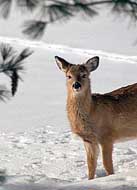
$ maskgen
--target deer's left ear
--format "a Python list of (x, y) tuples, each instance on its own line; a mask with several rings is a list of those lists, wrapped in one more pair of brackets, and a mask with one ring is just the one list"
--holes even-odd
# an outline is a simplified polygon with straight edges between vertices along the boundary
[(55, 56), (55, 59), (58, 66), (61, 71), (65, 72), (70, 68), (72, 64), (68, 63), (65, 59), (61, 58), (62, 57)]
[(99, 65), (99, 58), (100, 57), (96, 56), (90, 59), (84, 64), (88, 71), (91, 72), (95, 70), (96, 70)]

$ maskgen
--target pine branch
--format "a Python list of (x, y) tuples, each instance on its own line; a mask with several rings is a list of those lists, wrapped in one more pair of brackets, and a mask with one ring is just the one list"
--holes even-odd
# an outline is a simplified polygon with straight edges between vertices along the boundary
[[(133, 21), (137, 21), (137, 7), (136, 2), (129, 0), (106, 0), (98, 1), (100, 0), (84, 1), (79, 0), (67, 1), (63, 1), (65, 2), (58, 0), (50, 0), (50, 5), (42, 5), (40, 9), (41, 20), (43, 20), (47, 19), (46, 21), (42, 21), (43, 25), (41, 28), (40, 21), (39, 19), (39, 23), (33, 21), (34, 25), (30, 23), (30, 26), (28, 22), (27, 30), (26, 28), (25, 33), (25, 34), (32, 37), (33, 38), (40, 38), (44, 34), (45, 28), (44, 22), (47, 24), (45, 25), (53, 23), (57, 21), (61, 21), (63, 20), (67, 21), (71, 18), (75, 16), (79, 13), (81, 14), (83, 13), (87, 16), (92, 18), (92, 17), (97, 15), (98, 13), (97, 9), (96, 11), (96, 6), (108, 5), (112, 7), (111, 8), (112, 12), (116, 12), (118, 14), (125, 14), (133, 19), (135, 20)], [(35, 31), (35, 32), (32, 31), (36, 30)]]
[(12, 0), (0, 0), (0, 13), (2, 16), (3, 17), (6, 19), (6, 17), (7, 19), (10, 13), (12, 2)]
[(0, 85), (0, 101), (4, 101), (4, 102), (8, 99), (10, 98), (10, 93), (5, 86)]
[(2, 44), (4, 43), (0, 44), (0, 51), (3, 61), (5, 61), (5, 60), (10, 58), (11, 56), (15, 54), (15, 49), (14, 51), (13, 47), (12, 47), (7, 44)]
[(120, 14), (124, 14), (124, 16), (128, 16), (133, 20), (136, 22), (137, 20), (137, 3), (129, 0), (123, 1), (125, 0), (114, 0), (115, 2), (114, 6), (112, 8), (112, 12), (116, 13), (120, 15)]
[[(20, 64), (21, 64), (24, 59), (25, 59), (33, 53), (33, 51), (32, 51), (28, 48), (26, 48), (23, 50), (22, 51), (19, 55), (17, 55), (14, 61), (14, 64), (17, 65), (18, 64), (19, 67), (19, 65)], [(19, 69), (21, 68), (18, 67), (18, 68)]]
[[(27, 11), (34, 11), (39, 10), (37, 17), (37, 20), (33, 19), (25, 22), (23, 28), (23, 33), (28, 36), (34, 39), (42, 37), (48, 24), (52, 24), (56, 22), (57, 21), (67, 21), (71, 18), (77, 15), (78, 13), (83, 14), (91, 18), (94, 16), (98, 15), (99, 11), (95, 8), (98, 7), (109, 6), (110, 10), (114, 13), (118, 13), (116, 14), (119, 15), (123, 14), (129, 17), (136, 22), (137, 20), (137, 1), (135, 0), (83, 0), (52, 0), (16, 0), (16, 4), (19, 9), (26, 8)], [(11, 8), (12, 0), (0, 0), (1, 13), (4, 18), (7, 18), (9, 14)]]
[(17, 90), (19, 78), (19, 76), (17, 72), (17, 71), (14, 70), (11, 77), (11, 91), (13, 96), (14, 96)]
[(92, 7), (83, 3), (81, 3), (75, 0), (75, 4), (73, 6), (74, 12), (78, 13), (77, 12), (83, 13), (82, 12), (87, 16), (90, 17), (96, 16), (98, 14), (96, 10), (94, 9), (96, 8), (92, 9), (94, 8), (90, 8)]
[(28, 11), (32, 11), (36, 9), (39, 4), (39, 0), (16, 0), (16, 3), (17, 7), (22, 8), (20, 9), (24, 9), (24, 8), (28, 10)]
[(12, 95), (14, 95), (17, 90), (19, 78), (20, 80), (21, 78), (19, 74), (19, 73), (24, 70), (23, 62), (24, 60), (25, 59), (33, 53), (33, 52), (26, 48), (19, 54), (10, 46), (6, 44), (2, 44), (0, 50), (1, 55), (2, 59), (2, 63), (0, 65), (0, 72), (2, 72), (8, 76), (11, 80), (11, 87)]
[(41, 37), (42, 36), (43, 36), (45, 29), (47, 25), (47, 22), (33, 20), (29, 20), (25, 22), (24, 25), (23, 33), (33, 39), (37, 39)]
[(47, 6), (47, 12), (50, 18), (49, 22), (53, 22), (61, 18), (63, 18), (68, 19), (73, 16), (73, 12), (72, 7), (67, 5), (66, 3), (64, 6), (64, 3), (59, 3), (61, 4), (54, 4)]

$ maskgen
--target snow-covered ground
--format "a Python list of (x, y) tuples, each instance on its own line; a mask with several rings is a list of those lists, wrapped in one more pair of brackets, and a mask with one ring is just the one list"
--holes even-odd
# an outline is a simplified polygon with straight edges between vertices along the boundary
[(101, 156), (99, 157), (98, 164), (96, 179), (89, 182), (87, 180), (86, 169), (85, 154), (82, 143), (79, 139), (74, 138), (69, 131), (67, 131), (60, 133), (54, 132), (51, 126), (44, 126), (46, 127), (27, 133), (23, 133), (1, 134), (0, 141), (0, 155), (1, 153), (0, 164), (1, 167), (0, 172), (0, 180), (2, 185), (0, 188), (2, 190), (59, 190), (87, 190), (130, 190), (137, 189), (137, 164), (136, 160), (137, 156), (137, 141), (127, 142), (123, 144), (119, 144), (115, 145), (113, 157), (114, 159), (114, 166), (116, 174), (108, 177), (104, 177), (105, 175), (101, 160)]

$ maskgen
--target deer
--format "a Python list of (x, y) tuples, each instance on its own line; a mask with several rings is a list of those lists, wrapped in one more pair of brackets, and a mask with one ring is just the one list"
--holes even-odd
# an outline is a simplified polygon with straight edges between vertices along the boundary
[(71, 131), (80, 137), (83, 141), (87, 156), (88, 175), (88, 179), (94, 179), (97, 165), (97, 161), (99, 153), (99, 148), (101, 147), (103, 163), (106, 173), (106, 175), (110, 175), (114, 174), (112, 154), (113, 152), (113, 147), (115, 143), (120, 141), (133, 139), (137, 137), (137, 83), (120, 88), (110, 92), (104, 94), (96, 93), (92, 93), (91, 88), (90, 73), (94, 71), (98, 68), (99, 64), (99, 57), (97, 56), (88, 59), (85, 63), (81, 64), (73, 64), (60, 57), (55, 56), (56, 63), (60, 70), (64, 72), (66, 76), (67, 96), (67, 114), (69, 122), (71, 127)]

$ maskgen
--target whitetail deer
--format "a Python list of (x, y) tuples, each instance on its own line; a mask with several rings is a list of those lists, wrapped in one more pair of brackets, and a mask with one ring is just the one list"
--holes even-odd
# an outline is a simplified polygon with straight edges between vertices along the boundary
[(91, 71), (93, 71), (98, 67), (99, 63), (99, 57), (94, 57), (88, 60), (85, 64), (77, 65), (69, 63), (65, 60), (61, 58), (56, 56), (55, 58), (59, 69), (66, 73), (67, 81), (67, 88), (68, 92), (67, 103), (67, 110), (68, 118), (70, 122), (72, 131), (78, 135), (83, 139), (85, 147), (87, 154), (87, 161), (88, 165), (89, 179), (94, 178), (96, 168), (99, 149), (100, 144), (102, 149), (103, 162), (107, 175), (114, 174), (112, 158), (113, 145), (116, 141), (129, 138), (133, 138), (137, 137), (137, 83), (126, 87), (121, 88), (109, 93), (103, 94), (93, 94), (91, 93), (89, 76)]

